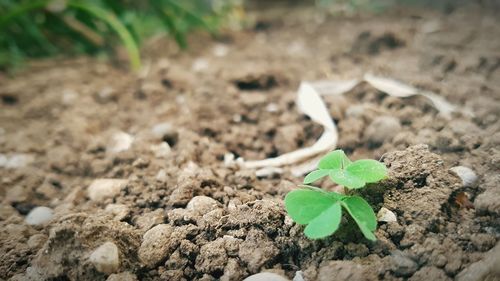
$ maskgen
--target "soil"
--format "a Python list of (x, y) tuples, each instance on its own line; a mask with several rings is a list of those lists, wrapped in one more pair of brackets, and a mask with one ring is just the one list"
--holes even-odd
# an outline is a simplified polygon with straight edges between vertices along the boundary
[[(369, 280), (500, 280), (487, 259), (500, 255), (497, 245), (500, 235), (500, 53), (500, 21), (496, 10), (470, 3), (443, 13), (435, 10), (401, 9), (379, 15), (320, 17), (303, 9), (288, 8), (261, 15), (255, 29), (225, 33), (218, 39), (193, 36), (190, 51), (178, 52), (170, 42), (155, 42), (145, 48), (146, 70), (136, 75), (112, 63), (84, 58), (33, 62), (29, 68), (13, 76), (0, 75), (0, 201), (0, 280), (238, 280), (266, 270), (291, 278), (300, 270), (305, 280)], [(378, 242), (367, 242), (347, 217), (338, 232), (330, 238), (312, 241), (303, 236), (303, 227), (294, 224), (284, 210), (283, 197), (301, 182), (286, 169), (280, 174), (257, 179), (254, 171), (223, 163), (226, 153), (247, 159), (264, 159), (313, 144), (323, 128), (298, 113), (294, 100), (299, 82), (305, 80), (358, 78), (367, 72), (382, 74), (439, 94), (452, 103), (471, 110), (475, 116), (455, 114), (451, 120), (441, 117), (429, 102), (420, 98), (401, 99), (390, 97), (364, 84), (343, 97), (326, 97), (328, 107), (339, 128), (339, 145), (353, 159), (365, 158), (382, 159), (389, 169), (390, 178), (363, 191), (376, 212), (383, 206), (396, 214), (397, 222), (380, 222), (376, 234)], [(88, 257), (107, 241), (118, 247), (119, 263), (99, 267)], [(25, 216), (38, 205), (52, 208), (55, 216), (47, 224), (27, 225)], [(469, 166), (480, 179), (465, 186), (450, 167)], [(114, 186), (87, 191), (95, 179), (120, 179), (125, 181), (104, 181)], [(379, 116), (401, 125), (391, 130)], [(477, 266), (487, 267), (478, 274)]]

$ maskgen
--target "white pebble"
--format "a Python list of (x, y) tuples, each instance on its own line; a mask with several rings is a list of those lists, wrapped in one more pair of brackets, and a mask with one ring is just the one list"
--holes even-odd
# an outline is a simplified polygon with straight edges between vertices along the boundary
[(195, 72), (201, 72), (207, 69), (209, 66), (208, 60), (204, 58), (198, 58), (193, 62), (192, 66), (192, 70)]
[(134, 137), (126, 133), (122, 132), (118, 132), (113, 135), (110, 140), (107, 146), (106, 151), (113, 154), (128, 150), (131, 146), (134, 140)]
[(34, 156), (29, 154), (24, 154), (21, 153), (17, 154), (12, 154), (10, 155), (0, 154), (0, 167), (3, 167), (8, 169), (12, 169), (24, 167), (28, 165), (34, 161)]
[(168, 178), (166, 171), (162, 169), (163, 170), (158, 171), (158, 172), (155, 178), (156, 178), (157, 181), (161, 182), (165, 182), (169, 179)]
[(219, 57), (223, 57), (227, 55), (229, 51), (229, 48), (225, 45), (221, 44), (217, 44), (213, 49), (213, 52), (214, 56)]
[(27, 224), (32, 225), (42, 225), (48, 223), (53, 217), (54, 213), (52, 209), (47, 207), (41, 206), (40, 206), (31, 210), (27, 215), (25, 220)]
[(172, 125), (169, 123), (165, 122), (163, 123), (155, 124), (151, 130), (154, 135), (159, 138), (163, 138), (165, 135), (171, 133), (173, 129)]
[(391, 211), (388, 209), (384, 207), (382, 207), (377, 214), (377, 220), (380, 222), (397, 222), (397, 218), (395, 214)]
[(90, 262), (94, 265), (97, 270), (102, 273), (109, 274), (115, 273), (118, 270), (120, 262), (119, 261), (119, 256), (118, 247), (114, 243), (110, 242), (106, 242), (99, 247), (91, 254), (89, 258)]
[(150, 148), (154, 154), (156, 158), (166, 158), (171, 152), (171, 148), (168, 144), (167, 142), (163, 142), (157, 145), (152, 145)]
[(296, 271), (295, 275), (292, 281), (305, 281), (304, 277), (303, 276), (303, 272), (301, 271)]
[(288, 279), (282, 276), (275, 273), (267, 272), (262, 272), (250, 276), (244, 279), (243, 281), (289, 281)]
[(475, 172), (471, 169), (467, 167), (463, 166), (456, 166), (449, 169), (461, 178), (463, 186), (468, 187), (472, 186), (477, 182), (478, 178), (478, 177)]
[(277, 104), (275, 103), (269, 103), (266, 107), (266, 111), (270, 112), (271, 113), (277, 112), (279, 109)]
[(100, 201), (104, 199), (109, 198), (116, 196), (120, 192), (122, 188), (126, 186), (129, 180), (121, 179), (95, 179), (88, 188), (87, 193), (90, 199), (94, 201)]
[(235, 155), (232, 153), (226, 153), (224, 156), (224, 164), (226, 167), (231, 166), (235, 163)]
[(188, 203), (186, 207), (187, 210), (196, 211), (194, 212), (201, 213), (207, 213), (212, 210), (218, 207), (219, 203), (215, 200), (212, 198), (205, 196), (194, 196)]

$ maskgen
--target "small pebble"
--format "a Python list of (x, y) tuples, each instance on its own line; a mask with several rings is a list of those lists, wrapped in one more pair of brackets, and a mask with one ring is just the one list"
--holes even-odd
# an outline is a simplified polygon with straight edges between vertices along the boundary
[(226, 153), (224, 156), (224, 164), (226, 167), (231, 166), (235, 163), (235, 155), (232, 153)]
[(94, 265), (97, 270), (102, 273), (109, 274), (115, 273), (118, 269), (120, 264), (119, 257), (119, 252), (118, 248), (114, 243), (110, 242), (106, 242), (100, 246), (91, 254), (89, 258), (90, 262)]
[(229, 51), (229, 48), (225, 45), (221, 44), (217, 44), (213, 49), (213, 52), (214, 56), (219, 57), (223, 57), (227, 55)]
[(28, 154), (24, 154), (20, 153), (22, 154), (14, 154), (8, 155), (4, 154), (0, 154), (0, 167), (11, 169), (21, 168), (27, 166), (35, 160), (33, 155)]
[(219, 204), (218, 202), (212, 198), (205, 196), (194, 196), (188, 203), (186, 207), (187, 210), (190, 210), (198, 213), (203, 214), (207, 213), (216, 208), (220, 205)]
[(391, 211), (388, 209), (384, 207), (382, 207), (377, 214), (377, 220), (380, 222), (397, 222), (397, 218), (395, 214)]
[(304, 273), (301, 271), (296, 271), (294, 277), (292, 281), (305, 281), (304, 276), (303, 277)]
[(121, 179), (95, 179), (88, 188), (87, 193), (89, 197), (92, 201), (99, 201), (103, 200), (107, 198), (111, 198), (119, 194), (122, 188), (126, 186), (129, 180)]
[(110, 140), (106, 148), (106, 152), (113, 154), (128, 150), (131, 146), (134, 140), (133, 136), (124, 132), (118, 132), (113, 135)]
[(178, 245), (179, 240), (172, 236), (173, 229), (170, 225), (164, 224), (159, 224), (149, 230), (144, 234), (142, 243), (138, 251), (138, 256), (140, 260), (146, 267), (151, 268), (155, 267), (163, 260), (164, 260), (172, 254)]
[(195, 72), (201, 72), (205, 70), (209, 67), (209, 63), (207, 59), (203, 58), (197, 58), (193, 63), (191, 69)]
[(418, 264), (405, 253), (401, 251), (397, 250), (391, 253), (392, 260), (392, 271), (398, 276), (406, 276), (406, 277), (410, 276), (415, 272), (416, 272), (418, 268)]
[(156, 158), (166, 158), (171, 152), (171, 148), (167, 142), (161, 142), (160, 144), (156, 145), (151, 145), (150, 149), (154, 154)]
[(385, 142), (391, 140), (396, 134), (400, 132), (401, 128), (400, 122), (397, 118), (389, 116), (381, 116), (374, 119), (372, 123), (367, 127), (365, 132), (365, 136), (367, 140), (371, 145), (375, 147), (379, 146)]
[(269, 103), (266, 107), (266, 111), (272, 113), (278, 112), (279, 108), (277, 104), (275, 103)]
[(163, 169), (159, 171), (158, 172), (156, 175), (155, 179), (160, 182), (165, 182), (169, 179), (168, 178), (166, 171)]
[(105, 211), (106, 212), (111, 214), (114, 215), (114, 219), (118, 221), (122, 220), (127, 217), (130, 211), (128, 207), (129, 206), (127, 206), (123, 204), (110, 204), (106, 206)]
[(53, 210), (47, 207), (41, 206), (40, 206), (31, 210), (27, 215), (25, 220), (27, 224), (32, 225), (42, 225), (47, 223), (52, 219), (54, 214)]
[(275, 273), (267, 272), (262, 272), (250, 276), (244, 279), (243, 281), (289, 281), (289, 279)]
[(138, 279), (136, 275), (132, 273), (128, 272), (122, 272), (120, 273), (112, 274), (105, 280), (108, 281), (137, 281)]
[(475, 172), (471, 169), (467, 167), (463, 166), (458, 166), (450, 168), (451, 171), (461, 178), (462, 182), (463, 187), (470, 187), (474, 185), (477, 181), (478, 177)]
[(166, 122), (154, 125), (151, 131), (155, 137), (162, 139), (164, 136), (173, 132), (173, 128), (171, 124)]

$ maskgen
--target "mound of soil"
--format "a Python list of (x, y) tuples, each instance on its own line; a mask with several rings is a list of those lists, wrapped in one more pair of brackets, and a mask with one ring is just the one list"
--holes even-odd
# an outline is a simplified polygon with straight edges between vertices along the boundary
[[(30, 69), (13, 77), (0, 77), (0, 200), (0, 280), (240, 280), (265, 270), (291, 278), (300, 270), (305, 280), (382, 280), (495, 280), (499, 279), (500, 193), (500, 120), (499, 20), (492, 12), (472, 4), (444, 15), (434, 11), (408, 11), (356, 18), (316, 18), (306, 11), (289, 10), (286, 19), (273, 15), (267, 28), (229, 33), (223, 42), (197, 38), (187, 54), (154, 49), (145, 70), (137, 76), (105, 63), (83, 59), (34, 64)], [(446, 120), (423, 98), (400, 99), (388, 96), (364, 85), (341, 97), (326, 96), (328, 107), (339, 128), (339, 144), (353, 159), (368, 158), (381, 159), (389, 167), (390, 178), (361, 191), (377, 213), (383, 207), (396, 214), (396, 221), (380, 222), (376, 234), (378, 242), (367, 241), (347, 216), (343, 220), (341, 229), (330, 238), (311, 241), (303, 236), (303, 227), (293, 223), (284, 210), (283, 197), (302, 181), (285, 169), (283, 173), (261, 178), (228, 162), (229, 154), (247, 159), (264, 159), (313, 144), (323, 129), (296, 111), (295, 90), (302, 80), (356, 78), (369, 71), (378, 72), (440, 94), (454, 104), (472, 110), (473, 116), (458, 114)], [(472, 168), (465, 181), (451, 168), (458, 166)], [(335, 188), (324, 182), (324, 189)]]

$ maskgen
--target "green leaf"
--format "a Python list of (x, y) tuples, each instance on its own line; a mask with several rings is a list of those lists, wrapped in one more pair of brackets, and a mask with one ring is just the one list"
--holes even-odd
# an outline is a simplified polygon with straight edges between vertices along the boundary
[(326, 194), (330, 193), (328, 192), (327, 191), (315, 186), (305, 184), (301, 184), (300, 186), (299, 184), (299, 187), (308, 189), (319, 192)]
[(329, 174), (329, 170), (323, 169), (319, 169), (321, 170), (316, 170), (309, 173), (304, 179), (304, 184), (308, 184), (317, 181), (317, 180), (326, 176)]
[(300, 189), (302, 190), (295, 190), (288, 193), (285, 198), (285, 206), (287, 211), (290, 216), (296, 223), (301, 224), (308, 224), (314, 219), (338, 201), (331, 197), (326, 193), (310, 190)]
[(376, 230), (377, 222), (375, 214), (373, 210), (369, 204), (362, 198), (358, 196), (350, 196), (346, 197), (341, 201), (343, 205), (356, 222), (363, 233), (367, 239), (373, 240), (374, 235), (367, 234)]
[(362, 160), (358, 160), (354, 162), (347, 166), (346, 171), (351, 175), (361, 179), (368, 183), (372, 183), (377, 182), (387, 177), (387, 169), (384, 164), (375, 160), (369, 159), (364, 159)]
[(316, 239), (323, 238), (332, 234), (337, 230), (340, 224), (341, 218), (341, 207), (339, 202), (332, 205), (312, 220), (309, 223), (305, 229), (304, 232), (307, 237), (311, 239)]
[(356, 189), (365, 186), (366, 182), (363, 180), (357, 177), (352, 175), (347, 171), (339, 169), (335, 169), (331, 170), (329, 175), (332, 180), (336, 183), (340, 185), (344, 186), (350, 189)]
[(339, 200), (339, 201), (345, 198), (347, 196), (336, 192), (328, 192), (328, 196), (334, 199), (335, 200)]
[(373, 241), (376, 241), (377, 239), (373, 232), (370, 230), (368, 228), (364, 223), (358, 223), (358, 226), (366, 239)]
[(345, 151), (339, 150), (335, 150), (322, 157), (318, 165), (319, 170), (320, 169), (343, 169), (351, 163), (352, 163), (347, 157), (344, 152)]

